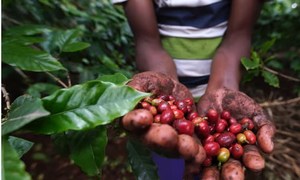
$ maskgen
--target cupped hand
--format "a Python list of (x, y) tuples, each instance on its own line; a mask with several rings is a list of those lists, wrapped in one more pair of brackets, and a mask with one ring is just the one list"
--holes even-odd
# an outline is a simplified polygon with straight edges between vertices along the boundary
[[(131, 80), (126, 84), (129, 86), (139, 91), (151, 93), (153, 97), (157, 97), (161, 95), (171, 95), (176, 101), (188, 99), (193, 99), (193, 97), (189, 90), (182, 84), (165, 74), (151, 71), (147, 71), (145, 72), (139, 73), (133, 76)], [(190, 138), (177, 133), (174, 127), (173, 123), (162, 124), (158, 123), (153, 123), (150, 127), (138, 135), (141, 139), (144, 144), (151, 149), (156, 152), (165, 154), (162, 150), (170, 150), (167, 154), (173, 157), (186, 157), (186, 152), (190, 153), (190, 148), (186, 151), (180, 149), (187, 149), (181, 145), (185, 146), (183, 141), (190, 141)], [(194, 155), (196, 157), (190, 158), (186, 158), (196, 166), (199, 167), (206, 156), (205, 152), (199, 140), (194, 136), (193, 138), (195, 142), (193, 146), (198, 153)], [(194, 103), (191, 110), (196, 111), (196, 107)], [(123, 126), (127, 124), (131, 125), (134, 123), (123, 123)], [(137, 114), (133, 115), (137, 117)]]
[(157, 72), (151, 71), (147, 71), (145, 72), (139, 73), (133, 76), (131, 81), (127, 84), (137, 90), (144, 92), (148, 92), (153, 94), (154, 95), (172, 95), (174, 96), (176, 100), (181, 100), (187, 98), (193, 98), (192, 94), (190, 92), (184, 85), (173, 79), (169, 76), (165, 74)]
[[(261, 107), (251, 98), (242, 92), (225, 88), (221, 88), (210, 92), (206, 92), (199, 100), (197, 106), (197, 110), (200, 115), (205, 116), (206, 112), (210, 109), (214, 109), (220, 112), (225, 110), (230, 112), (231, 116), (237, 119), (237, 120), (241, 120), (244, 116), (252, 119), (257, 130), (256, 134), (257, 140), (257, 145), (246, 145), (244, 150), (245, 152), (242, 158), (242, 162), (245, 167), (250, 170), (255, 172), (259, 172), (263, 169), (265, 165), (265, 161), (260, 152), (261, 151), (265, 153), (271, 153), (274, 148), (273, 138), (276, 130), (274, 125)], [(233, 172), (243, 173), (242, 167), (237, 160), (231, 159), (222, 166), (221, 175), (222, 179), (230, 179), (235, 173)], [(217, 169), (211, 168), (210, 169), (203, 171), (204, 175), (213, 173), (209, 171), (214, 171)], [(243, 179), (244, 175), (236, 177), (236, 179)]]

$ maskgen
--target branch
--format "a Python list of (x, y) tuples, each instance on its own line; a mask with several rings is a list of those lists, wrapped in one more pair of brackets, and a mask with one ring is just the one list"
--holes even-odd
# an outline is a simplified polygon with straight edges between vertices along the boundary
[(6, 91), (5, 86), (4, 88), (2, 85), (1, 90), (3, 94), (4, 100), (5, 98), (6, 107), (3, 109), (8, 110), (10, 109), (10, 102), (9, 93)]
[(286, 105), (294, 103), (300, 103), (300, 97), (298, 97), (296, 98), (290, 99), (285, 101), (281, 101), (267, 102), (261, 103), (260, 106), (265, 107), (279, 106)]
[(71, 87), (72, 85), (70, 74), (67, 72), (67, 75), (68, 87)]
[(31, 80), (29, 76), (28, 76), (20, 69), (15, 67), (14, 70), (24, 79), (26, 84), (30, 84)]
[(263, 66), (263, 69), (274, 74), (282, 77), (292, 81), (299, 82), (300, 82), (300, 79), (286, 75), (276, 71), (265, 66)]
[(16, 20), (11, 18), (4, 13), (2, 14), (2, 18), (7, 20), (17, 25), (21, 25), (22, 23)]
[(68, 88), (68, 86), (62, 81), (58, 78), (52, 74), (48, 72), (44, 72), (48, 75), (61, 85), (65, 88)]

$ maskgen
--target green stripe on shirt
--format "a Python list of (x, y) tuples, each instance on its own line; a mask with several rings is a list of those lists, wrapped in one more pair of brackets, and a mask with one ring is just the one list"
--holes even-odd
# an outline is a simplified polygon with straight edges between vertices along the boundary
[(206, 59), (210, 59), (213, 57), (216, 50), (220, 44), (222, 39), (222, 37), (210, 38), (201, 39), (187, 38), (169, 37), (163, 36), (161, 38), (163, 46), (167, 52), (171, 55), (172, 58), (177, 59), (193, 59), (197, 60)]

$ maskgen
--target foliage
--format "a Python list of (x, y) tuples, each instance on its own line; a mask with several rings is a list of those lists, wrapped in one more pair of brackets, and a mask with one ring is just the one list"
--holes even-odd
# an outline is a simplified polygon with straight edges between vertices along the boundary
[[(32, 146), (34, 142), (14, 136), (19, 132), (28, 131), (32, 133), (50, 135), (60, 151), (67, 153), (71, 160), (90, 176), (101, 176), (101, 168), (105, 159), (105, 149), (108, 142), (107, 131), (107, 126), (113, 123), (120, 117), (134, 108), (141, 99), (150, 95), (135, 90), (125, 85), (135, 71), (133, 60), (133, 42), (131, 32), (121, 7), (112, 6), (109, 0), (92, 0), (88, 1), (80, 0), (29, 0), (25, 1), (5, 0), (1, 2), (3, 7), (2, 18), (2, 77), (3, 83), (8, 89), (12, 102), (11, 106), (3, 109), (2, 126), (2, 179), (31, 179), (29, 174), (25, 170), (25, 165), (20, 159)], [(270, 86), (279, 87), (279, 77), (270, 70), (271, 68), (300, 78), (299, 37), (297, 30), (299, 26), (299, 0), (276, 0), (266, 3), (255, 30), (253, 50), (250, 59), (242, 58), (242, 63), (247, 71), (244, 82), (251, 82), (256, 77), (261, 76)], [(137, 179), (157, 179), (156, 168), (151, 160), (149, 150), (142, 147), (135, 141), (128, 141), (127, 148), (131, 166)], [(300, 87), (295, 87), (300, 93)]]
[[(267, 1), (264, 5), (262, 11), (255, 28), (253, 39), (253, 49), (250, 58), (243, 58), (242, 63), (247, 71), (243, 79), (243, 83), (251, 82), (258, 77), (262, 77), (266, 83), (273, 87), (280, 88), (280, 80), (289, 81), (294, 81), (299, 82), (300, 72), (300, 60), (299, 47), (300, 37), (298, 31), (300, 23), (299, 24), (300, 0), (274, 0), (272, 1)], [(295, 95), (300, 94), (299, 88), (299, 84), (296, 82), (290, 90), (290, 93)], [(279, 77), (278, 75), (284, 75)], [(292, 77), (290, 78), (284, 78), (286, 77)]]
[[(101, 75), (121, 72), (128, 77), (132, 76), (133, 64), (131, 60), (133, 55), (132, 40), (132, 35), (121, 8), (112, 6), (109, 1), (98, 1), (94, 0), (90, 1), (71, 1), (67, 0), (61, 1), (56, 0), (52, 1), (45, 0), (41, 1), (35, 0), (23, 1), (9, 0), (5, 0), (3, 4), (3, 24), (4, 34), (2, 47), (4, 48), (3, 53), (3, 61), (8, 62), (12, 59), (20, 57), (28, 62), (24, 70), (28, 67), (33, 68), (38, 65), (34, 65), (32, 60), (42, 60), (44, 67), (39, 67), (39, 69), (46, 68), (48, 71), (61, 69), (65, 71), (54, 72), (60, 77), (66, 77), (66, 71), (77, 81), (72, 83), (79, 83), (94, 79)], [(13, 47), (16, 51), (12, 54), (5, 50)], [(10, 72), (9, 75), (16, 72)], [(41, 79), (45, 80), (42, 75)], [(65, 69), (60, 65), (61, 63)]]
[(258, 55), (260, 54), (264, 54), (271, 48), (275, 41), (273, 39), (272, 41), (268, 41), (263, 44), (259, 51), (260, 52), (254, 51), (253, 52), (252, 50), (250, 59), (248, 58), (242, 58), (241, 61), (242, 65), (245, 67), (248, 72), (244, 77), (243, 80), (243, 82), (251, 81), (255, 76), (257, 76), (261, 75), (266, 83), (267, 83), (271, 86), (278, 88), (279, 86), (279, 81), (278, 77), (274, 74), (266, 70), (265, 67), (264, 68), (266, 62), (272, 60), (272, 57), (267, 58), (269, 59), (264, 60)]
[(121, 8), (112, 6), (109, 1), (71, 1), (65, 0), (61, 1), (35, 0), (24, 1), (4, 0), (2, 48), (3, 70), (2, 77), (5, 82), (15, 76), (21, 76), (26, 84), (26, 88), (16, 94), (11, 105), (2, 120), (3, 158), (3, 179), (30, 179), (30, 175), (25, 172), (24, 164), (20, 159), (31, 147), (35, 143), (11, 135), (28, 130), (32, 133), (50, 135), (61, 152), (67, 152), (69, 157), (89, 176), (101, 175), (101, 168), (105, 158), (105, 151), (108, 140), (107, 135), (106, 125), (110, 124), (134, 108), (138, 102), (149, 94), (137, 91), (125, 85), (133, 73), (134, 66), (131, 61), (133, 53), (131, 33)]

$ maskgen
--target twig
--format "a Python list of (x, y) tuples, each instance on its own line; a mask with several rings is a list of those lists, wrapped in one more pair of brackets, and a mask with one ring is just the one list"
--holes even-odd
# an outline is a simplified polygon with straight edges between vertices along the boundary
[(71, 87), (72, 85), (70, 75), (67, 71), (67, 77), (68, 87)]
[(28, 76), (20, 69), (15, 67), (14, 70), (24, 79), (27, 84), (30, 84), (31, 80), (29, 77), (30, 76)]
[(268, 102), (260, 103), (260, 106), (263, 107), (279, 106), (286, 105), (294, 103), (299, 103), (300, 101), (300, 97), (295, 98), (284, 101), (280, 101)]
[(1, 90), (3, 94), (3, 98), (4, 97), (6, 105), (5, 109), (8, 110), (10, 109), (10, 102), (9, 93), (6, 91), (5, 86), (4, 88), (2, 85)]
[(48, 75), (61, 85), (65, 88), (68, 88), (68, 86), (58, 78), (52, 74), (48, 72), (44, 72)]
[(270, 72), (274, 74), (282, 77), (292, 81), (299, 82), (300, 82), (300, 79), (286, 75), (276, 71), (265, 66), (264, 65), (263, 69)]
[(4, 13), (2, 14), (2, 18), (7, 20), (15, 24), (19, 25), (23, 24), (22, 23), (16, 20), (11, 18)]
[(276, 133), (283, 134), (281, 135), (286, 135), (291, 137), (298, 138), (299, 136), (299, 134), (292, 132), (294, 133), (280, 130), (276, 130)]

